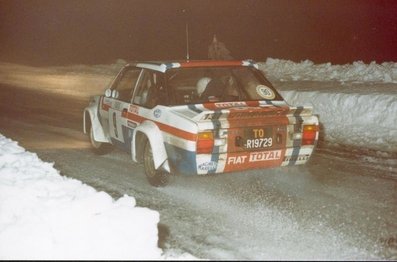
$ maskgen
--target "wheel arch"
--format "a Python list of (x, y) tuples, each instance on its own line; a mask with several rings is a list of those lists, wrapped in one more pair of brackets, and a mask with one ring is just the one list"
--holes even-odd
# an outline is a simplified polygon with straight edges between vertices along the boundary
[(156, 124), (150, 121), (145, 121), (137, 127), (134, 131), (131, 148), (132, 159), (137, 162), (142, 162), (143, 158), (143, 154), (146, 141), (149, 142), (153, 152), (153, 157), (155, 168), (157, 169), (161, 167), (170, 173), (170, 169), (168, 163), (168, 156), (165, 147), (163, 137), (161, 131)]
[(109, 137), (105, 135), (104, 131), (98, 117), (97, 113), (96, 106), (89, 106), (84, 109), (83, 118), (83, 131), (86, 135), (88, 133), (91, 126), (92, 126), (94, 139), (99, 142), (105, 142), (110, 143), (110, 141)]

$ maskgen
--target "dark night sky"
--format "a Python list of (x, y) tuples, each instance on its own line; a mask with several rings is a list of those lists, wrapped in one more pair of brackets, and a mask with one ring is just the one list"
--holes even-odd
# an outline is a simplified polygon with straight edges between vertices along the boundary
[(235, 58), (252, 58), (258, 61), (265, 61), (267, 57), (293, 60), (297, 62), (308, 59), (318, 63), (330, 62), (334, 64), (342, 64), (360, 60), (367, 62), (397, 62), (397, 1), (359, 0), (234, 0), (148, 0), (144, 1), (102, 0), (0, 0), (0, 61), (34, 65), (56, 65), (112, 63), (117, 59), (136, 60), (182, 59), (186, 56), (184, 8), (188, 11), (191, 59), (206, 59), (209, 45), (215, 32), (220, 41), (224, 42)]

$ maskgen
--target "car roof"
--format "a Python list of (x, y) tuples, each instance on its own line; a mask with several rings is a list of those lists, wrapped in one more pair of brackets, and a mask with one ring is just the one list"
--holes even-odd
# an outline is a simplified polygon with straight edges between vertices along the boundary
[(184, 61), (153, 61), (131, 62), (124, 67), (134, 66), (153, 70), (158, 71), (163, 73), (169, 69), (178, 68), (183, 68), (206, 67), (214, 67), (237, 66), (249, 66), (254, 67), (258, 69), (258, 65), (255, 61), (251, 60), (188, 60)]

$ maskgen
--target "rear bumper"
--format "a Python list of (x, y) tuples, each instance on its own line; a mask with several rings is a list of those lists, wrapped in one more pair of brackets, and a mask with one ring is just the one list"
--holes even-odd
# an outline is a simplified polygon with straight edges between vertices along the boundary
[(301, 165), (306, 163), (309, 159), (315, 147), (310, 145), (306, 146), (292, 148), (245, 152), (236, 153), (202, 154), (197, 154), (193, 152), (170, 146), (166, 146), (169, 158), (168, 159), (173, 172), (186, 175), (202, 175), (240, 171), (255, 169), (262, 169), (282, 166)]

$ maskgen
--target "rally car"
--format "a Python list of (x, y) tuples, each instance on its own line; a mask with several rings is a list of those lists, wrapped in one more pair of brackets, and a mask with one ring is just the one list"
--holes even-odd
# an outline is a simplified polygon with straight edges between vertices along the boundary
[(313, 151), (319, 136), (319, 124), (318, 117), (312, 113), (312, 107), (303, 106), (295, 107), (288, 105), (253, 60), (235, 61), (210, 61), (150, 62), (136, 62), (125, 65), (120, 71), (104, 94), (93, 97), (84, 111), (83, 123), (84, 133), (88, 133), (95, 153), (102, 154), (109, 152), (112, 146), (116, 146), (130, 153), (133, 161), (143, 163), (147, 179), (152, 186), (162, 186), (167, 184), (169, 174), (203, 175), (253, 169), (303, 164), (307, 162)]

